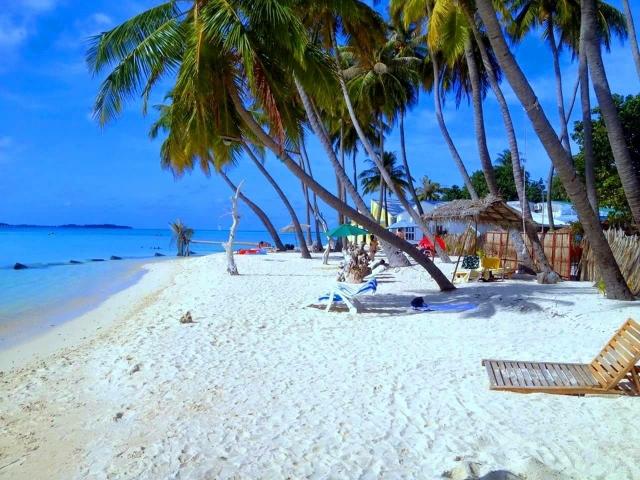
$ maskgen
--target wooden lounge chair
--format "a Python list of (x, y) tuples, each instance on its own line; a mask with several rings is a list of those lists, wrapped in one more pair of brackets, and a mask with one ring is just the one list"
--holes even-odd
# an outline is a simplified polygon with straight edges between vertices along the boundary
[(590, 364), (536, 362), (491, 360), (483, 360), (482, 364), (486, 367), (492, 390), (502, 390), (523, 393), (545, 393), (574, 395), (597, 394), (617, 394), (640, 395), (640, 368), (636, 365), (640, 359), (640, 324), (629, 318)]

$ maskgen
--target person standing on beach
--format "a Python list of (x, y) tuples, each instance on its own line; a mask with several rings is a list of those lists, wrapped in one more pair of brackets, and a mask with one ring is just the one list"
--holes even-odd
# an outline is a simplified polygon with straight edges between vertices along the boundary
[(371, 260), (373, 260), (378, 249), (378, 242), (375, 236), (373, 235), (372, 234), (371, 239), (369, 245), (369, 256)]

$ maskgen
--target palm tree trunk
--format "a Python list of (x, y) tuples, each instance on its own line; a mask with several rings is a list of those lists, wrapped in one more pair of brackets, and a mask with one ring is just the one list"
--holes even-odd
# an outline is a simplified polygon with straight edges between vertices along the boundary
[(548, 220), (549, 228), (551, 231), (555, 230), (554, 217), (553, 219), (552, 188), (554, 175), (555, 171), (554, 164), (552, 163), (549, 170), (547, 181), (547, 193), (546, 204)]
[[(472, 90), (472, 98), (474, 113), (474, 123), (479, 154), (484, 175), (490, 194), (499, 198), (501, 197), (487, 145), (486, 133), (482, 101), (482, 96), (479, 72), (473, 50), (473, 45), (469, 36), (465, 43), (465, 54)], [(514, 229), (511, 233), (517, 256), (520, 262), (531, 268), (533, 265), (520, 232)], [(537, 234), (532, 242), (539, 241)], [(543, 252), (542, 246), (539, 250)]]
[(399, 123), (400, 140), (401, 148), (401, 156), (405, 172), (407, 179), (409, 191), (413, 201), (415, 204), (419, 214), (423, 216), (424, 212), (422, 206), (418, 198), (410, 171), (406, 153), (405, 138), (404, 123), (404, 119), (405, 113), (403, 110), (400, 112)]
[(301, 180), (324, 201), (327, 205), (336, 210), (341, 210), (352, 219), (375, 235), (381, 240), (406, 253), (428, 272), (443, 292), (456, 289), (448, 278), (435, 265), (430, 259), (423, 254), (413, 245), (395, 236), (375, 222), (372, 218), (360, 213), (333, 195), (312, 178), (307, 175), (279, 144), (275, 140), (265, 133), (261, 126), (257, 123), (252, 114), (246, 110), (240, 98), (234, 89), (230, 89), (230, 98), (240, 118), (263, 145), (273, 152), (294, 175)]
[(588, 199), (595, 213), (599, 216), (599, 211), (597, 194), (595, 176), (595, 156), (593, 148), (593, 128), (591, 114), (591, 108), (589, 88), (589, 84), (588, 63), (585, 48), (581, 41), (579, 49), (579, 71), (581, 104), (583, 127), (583, 143), (585, 170), (585, 180)]
[(431, 49), (430, 50), (431, 60), (434, 78), (433, 95), (436, 119), (442, 135), (450, 151), (450, 153), (457, 167), (465, 185), (472, 199), (478, 199), (479, 197), (472, 184), (468, 172), (456, 147), (451, 137), (445, 122), (442, 109), (442, 103), (440, 94), (439, 75), (439, 69), (437, 60), (431, 55)]
[[(338, 71), (338, 78), (345, 102), (353, 125), (361, 142), (367, 153), (377, 166), (385, 183), (401, 203), (403, 209), (407, 211), (415, 223), (423, 230), (424, 234), (435, 246), (437, 252), (443, 262), (451, 262), (450, 258), (444, 250), (442, 250), (429, 230), (428, 226), (419, 214), (411, 206), (406, 199), (403, 193), (397, 187), (383, 164), (381, 156), (377, 155), (371, 144), (364, 133), (356, 114), (350, 98), (346, 83), (340, 71)], [(331, 32), (331, 40), (335, 61), (338, 68), (340, 64), (335, 32)]]
[[(529, 203), (526, 197), (525, 178), (520, 158), (516, 134), (508, 104), (500, 86), (483, 39), (478, 28), (473, 14), (468, 8), (464, 8), (464, 12), (470, 25), (481, 55), (489, 83), (496, 97), (504, 124), (511, 155), (514, 181), (519, 200), (522, 206), (522, 213), (524, 220), (524, 230), (531, 243), (534, 256), (541, 270), (548, 273), (552, 270), (538, 236), (535, 228), (527, 228), (527, 223), (531, 227), (533, 220)], [(518, 260), (528, 266), (531, 262), (526, 248), (519, 251)]]
[[(322, 250), (323, 242), (320, 234), (321, 230), (320, 226), (322, 217), (318, 207), (316, 192), (313, 192), (313, 201), (312, 210), (314, 215), (314, 219), (316, 236), (316, 241), (320, 250)], [(300, 141), (300, 153), (302, 164), (302, 170), (313, 178), (313, 175), (305, 144), (304, 136), (301, 136)]]
[(555, 37), (554, 24), (553, 18), (549, 18), (547, 21), (547, 37), (551, 47), (553, 62), (556, 87), (556, 97), (558, 112), (560, 120), (560, 138), (563, 146), (571, 156), (571, 151), (569, 139), (566, 114), (565, 113), (565, 105), (563, 87), (558, 48)]
[[(307, 243), (310, 244), (312, 243), (311, 220), (311, 206), (309, 192), (308, 188), (301, 181), (301, 186), (305, 202), (306, 217)], [(304, 171), (305, 168), (303, 163), (304, 161), (300, 155), (299, 162)]]
[(478, 12), (485, 26), (498, 61), (514, 91), (525, 109), (536, 133), (552, 161), (565, 188), (576, 209), (586, 237), (594, 251), (597, 265), (606, 287), (607, 296), (614, 299), (633, 300), (633, 296), (627, 286), (607, 241), (602, 231), (599, 220), (592, 209), (586, 194), (585, 187), (575, 173), (570, 156), (559, 141), (554, 130), (539, 103), (531, 87), (515, 59), (511, 53), (504, 37), (491, 0), (476, 0)]
[(640, 79), (640, 51), (639, 47), (632, 14), (631, 8), (628, 0), (623, 0), (623, 6), (625, 14), (628, 33), (630, 41), (630, 45), (632, 53), (638, 76)]
[[(349, 179), (345, 171), (338, 160), (332, 147), (328, 135), (314, 109), (311, 100), (298, 80), (294, 76), (294, 81), (310, 124), (314, 132), (319, 139), (328, 158), (335, 172), (340, 178), (343, 185), (354, 202), (356, 208), (371, 219), (375, 219), (356, 189)], [(407, 266), (408, 262), (404, 255), (398, 255), (395, 250), (389, 247), (381, 237), (381, 246), (391, 266)]]
[(261, 221), (273, 240), (275, 247), (278, 251), (284, 251), (286, 250), (274, 226), (265, 212), (240, 191), (236, 187), (225, 172), (221, 171), (219, 173), (233, 192), (239, 191), (239, 197), (254, 213)]
[[(427, 42), (428, 55), (432, 65), (433, 77), (433, 86), (432, 90), (436, 117), (440, 131), (450, 151), (451, 156), (459, 171), (465, 185), (472, 199), (479, 199), (478, 195), (472, 183), (467, 170), (457, 149), (451, 137), (445, 122), (442, 110), (442, 104), (440, 86), (440, 71), (439, 62), (434, 51)], [(426, 2), (428, 16), (431, 17), (431, 6), (430, 2)]]
[(311, 211), (312, 207), (311, 206), (309, 192), (308, 188), (303, 184), (303, 193), (305, 201), (306, 211), (306, 219), (307, 243), (312, 245), (313, 240), (312, 240), (311, 217)]
[(613, 100), (601, 55), (600, 42), (597, 31), (597, 10), (595, 0), (581, 0), (582, 9), (581, 22), (581, 31), (586, 52), (588, 65), (593, 85), (607, 130), (607, 134), (623, 189), (635, 223), (640, 227), (640, 176), (636, 170), (626, 142), (622, 125), (619, 118), (617, 108)]
[(312, 259), (311, 255), (307, 247), (306, 240), (296, 213), (286, 195), (274, 179), (260, 161), (246, 144), (243, 144), (244, 149), (248, 156), (274, 189), (284, 204), (290, 215), (295, 231), (296, 236), (300, 245), (301, 257), (307, 259)]
[(388, 205), (388, 191), (385, 187), (384, 193), (385, 213), (385, 227), (388, 228), (390, 224), (389, 210)]
[(356, 192), (357, 193), (358, 193), (357, 174), (357, 164), (356, 160), (357, 154), (357, 150), (354, 148), (352, 155), (352, 159), (353, 179)]
[(487, 145), (486, 133), (484, 121), (481, 86), (480, 77), (477, 64), (474, 55), (472, 42), (469, 36), (465, 42), (465, 55), (472, 91), (472, 99), (474, 115), (474, 124), (476, 140), (481, 164), (484, 175), (490, 194), (500, 198), (501, 195), (497, 183), (490, 156)]
[(377, 219), (376, 219), (379, 224), (382, 224), (382, 214), (384, 206), (384, 193), (385, 187), (384, 183), (381, 182), (379, 188), (379, 201), (378, 206)]

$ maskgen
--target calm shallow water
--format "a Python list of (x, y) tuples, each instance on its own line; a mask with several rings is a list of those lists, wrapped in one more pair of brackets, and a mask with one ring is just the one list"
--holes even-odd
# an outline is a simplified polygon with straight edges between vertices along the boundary
[[(13, 345), (96, 306), (110, 295), (138, 281), (144, 273), (140, 266), (151, 261), (161, 261), (176, 254), (169, 229), (85, 229), (0, 227), (0, 349)], [(194, 239), (221, 241), (226, 240), (228, 231), (197, 230)], [(269, 239), (265, 232), (246, 231), (237, 233), (237, 240), (256, 242)], [(222, 251), (219, 245), (193, 244), (192, 248), (198, 255)], [(17, 262), (27, 265), (27, 270), (14, 270), (13, 265)], [(282, 238), (284, 242), (294, 243), (291, 236), (284, 234)], [(122, 260), (109, 260), (112, 256), (122, 257)], [(157, 252), (166, 257), (154, 257)], [(71, 260), (83, 263), (69, 264)], [(105, 261), (91, 261), (99, 258)]]

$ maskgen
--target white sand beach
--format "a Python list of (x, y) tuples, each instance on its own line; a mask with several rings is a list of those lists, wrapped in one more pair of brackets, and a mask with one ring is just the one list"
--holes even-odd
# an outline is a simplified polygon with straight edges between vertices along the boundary
[[(357, 315), (301, 307), (305, 301), (329, 290), (336, 271), (323, 266), (319, 257), (303, 261), (293, 254), (274, 254), (236, 258), (241, 276), (228, 277), (223, 254), (151, 264), (147, 275), (137, 284), (113, 296), (96, 309), (16, 349), (0, 353), (0, 479), (297, 479), (301, 478), (422, 479), (640, 479), (639, 399), (626, 397), (578, 397), (492, 392), (481, 359), (486, 358), (589, 362), (626, 317), (640, 317), (637, 304), (606, 300), (588, 283), (566, 282), (553, 286), (519, 281), (468, 284), (449, 294), (441, 294), (425, 272), (417, 268), (401, 269), (380, 280), (377, 295), (364, 298), (365, 313)], [(407, 307), (415, 296), (424, 296), (427, 302), (476, 302), (480, 308), (462, 313), (414, 313)], [(190, 310), (196, 323), (180, 324), (179, 317)]]

